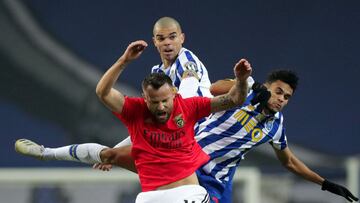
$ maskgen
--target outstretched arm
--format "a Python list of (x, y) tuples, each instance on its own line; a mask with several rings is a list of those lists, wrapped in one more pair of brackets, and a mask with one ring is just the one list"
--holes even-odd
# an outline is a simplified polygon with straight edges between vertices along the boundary
[(308, 168), (307, 166), (294, 155), (288, 147), (283, 150), (279, 150), (275, 148), (274, 149), (278, 159), (279, 159), (283, 166), (289, 170), (290, 171), (304, 178), (305, 179), (318, 184), (320, 185), (323, 183), (324, 179), (316, 173)]
[(147, 42), (140, 40), (131, 43), (127, 48), (123, 55), (110, 67), (102, 77), (98, 83), (96, 88), (96, 92), (101, 101), (111, 110), (115, 112), (121, 113), (124, 102), (124, 97), (122, 93), (117, 90), (113, 88), (118, 78), (128, 63), (137, 58), (138, 58), (147, 46)]
[(229, 92), (223, 95), (218, 96), (211, 99), (211, 112), (216, 112), (233, 108), (234, 107), (243, 104), (246, 98), (248, 89), (247, 82), (247, 78), (251, 75), (252, 69), (250, 64), (246, 59), (242, 59), (235, 65), (234, 69), (235, 79), (235, 85), (231, 88)]
[(342, 186), (335, 183), (333, 183), (325, 179), (310, 169), (292, 153), (290, 149), (288, 147), (283, 150), (279, 150), (275, 148), (274, 149), (276, 154), (282, 165), (290, 171), (304, 178), (305, 179), (320, 185), (322, 186), (322, 190), (328, 190), (328, 191), (341, 196), (345, 197), (348, 201), (352, 202), (353, 201), (358, 201), (358, 198), (353, 195), (348, 189)]

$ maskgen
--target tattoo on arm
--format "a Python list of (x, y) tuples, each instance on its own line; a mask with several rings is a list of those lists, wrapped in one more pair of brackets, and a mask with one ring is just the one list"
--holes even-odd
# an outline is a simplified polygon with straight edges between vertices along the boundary
[(214, 98), (212, 103), (211, 106), (211, 110), (212, 112), (216, 112), (228, 109), (235, 106), (234, 102), (228, 94), (223, 94), (225, 95), (221, 95)]
[(211, 108), (211, 112), (216, 112), (230, 109), (236, 107), (234, 106), (239, 106), (243, 104), (246, 98), (247, 92), (247, 82), (245, 81), (237, 81), (236, 85), (232, 87), (230, 91), (226, 94), (218, 96), (212, 99)]

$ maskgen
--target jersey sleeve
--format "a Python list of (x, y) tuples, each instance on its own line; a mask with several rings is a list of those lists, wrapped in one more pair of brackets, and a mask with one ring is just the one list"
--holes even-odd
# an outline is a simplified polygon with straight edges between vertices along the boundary
[(189, 110), (195, 112), (192, 114), (196, 115), (196, 120), (200, 120), (202, 118), (209, 116), (211, 112), (211, 99), (207, 97), (190, 97), (192, 98), (188, 98), (185, 100), (189, 103), (188, 108)]
[(158, 65), (156, 65), (151, 68), (151, 73), (154, 73), (159, 72), (160, 68), (159, 67), (161, 66)]
[(131, 123), (134, 121), (138, 114), (133, 112), (139, 112), (143, 111), (141, 110), (143, 105), (142, 104), (143, 99), (141, 98), (131, 97), (125, 96), (125, 100), (123, 108), (121, 113), (113, 112), (113, 114), (125, 124)]
[(279, 150), (282, 150), (286, 148), (287, 146), (287, 139), (285, 131), (285, 127), (283, 125), (283, 121), (282, 123), (283, 117), (281, 117), (281, 120), (280, 125), (275, 135), (270, 143), (272, 146)]
[(198, 91), (199, 85), (199, 81), (194, 77), (188, 77), (190, 78), (185, 78), (181, 81), (178, 92), (183, 98), (187, 98), (191, 97), (198, 96), (197, 89)]

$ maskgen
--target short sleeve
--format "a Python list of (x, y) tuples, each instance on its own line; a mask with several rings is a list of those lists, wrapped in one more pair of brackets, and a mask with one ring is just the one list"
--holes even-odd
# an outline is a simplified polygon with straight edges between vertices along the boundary
[(188, 109), (194, 111), (194, 115), (196, 115), (196, 120), (209, 116), (211, 112), (211, 99), (207, 97), (193, 97), (185, 99), (188, 104), (189, 104)]
[(285, 128), (283, 127), (283, 123), (281, 122), (279, 127), (273, 139), (270, 143), (272, 146), (279, 150), (282, 150), (286, 148), (287, 146), (287, 139), (285, 131)]
[(125, 96), (125, 100), (123, 108), (121, 113), (113, 112), (113, 114), (125, 124), (127, 124), (132, 122), (136, 119), (135, 118), (139, 116), (139, 113), (137, 112), (143, 112), (144, 101), (143, 98), (131, 97)]

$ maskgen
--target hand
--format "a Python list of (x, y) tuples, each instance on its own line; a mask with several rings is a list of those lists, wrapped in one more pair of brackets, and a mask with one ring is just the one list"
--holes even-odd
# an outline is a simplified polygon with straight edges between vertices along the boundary
[(252, 86), (252, 88), (255, 94), (254, 98), (251, 100), (251, 104), (254, 105), (255, 105), (258, 103), (260, 103), (258, 107), (257, 106), (257, 111), (261, 112), (267, 104), (267, 103), (271, 96), (271, 94), (267, 89), (265, 86), (260, 83), (255, 81), (255, 82)]
[(329, 181), (325, 179), (322, 185), (322, 190), (326, 190), (335, 194), (345, 197), (348, 201), (352, 202), (354, 201), (358, 201), (358, 198), (353, 195), (348, 189), (342, 186), (335, 183)]
[(252, 72), (252, 68), (250, 63), (245, 59), (241, 59), (235, 66), (234, 69), (234, 73), (236, 78), (241, 81), (245, 81), (250, 76)]
[(120, 58), (120, 59), (124, 60), (125, 63), (127, 63), (133, 60), (138, 58), (142, 53), (148, 45), (145, 41), (141, 40), (140, 40), (130, 43), (124, 53)]
[(110, 164), (97, 163), (93, 165), (94, 170), (95, 169), (98, 169), (104, 171), (110, 171), (112, 169), (112, 165)]

